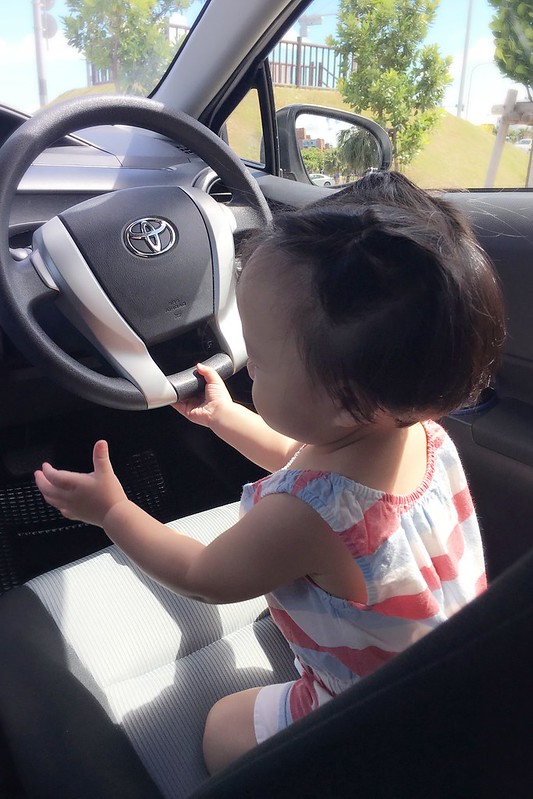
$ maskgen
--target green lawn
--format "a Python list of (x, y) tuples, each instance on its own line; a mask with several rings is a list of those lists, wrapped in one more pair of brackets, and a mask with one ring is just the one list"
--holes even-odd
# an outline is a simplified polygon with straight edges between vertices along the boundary
[[(488, 167), (496, 136), (484, 128), (455, 117), (443, 111), (443, 116), (424, 149), (405, 170), (406, 175), (425, 188), (454, 188), (483, 187)], [(528, 154), (506, 142), (495, 181), (495, 187), (524, 187), (528, 163)]]

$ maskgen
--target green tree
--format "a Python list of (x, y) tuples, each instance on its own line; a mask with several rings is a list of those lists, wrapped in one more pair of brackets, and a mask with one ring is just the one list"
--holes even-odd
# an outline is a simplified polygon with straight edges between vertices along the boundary
[(67, 14), (62, 19), (68, 43), (82, 53), (97, 70), (109, 70), (111, 82), (121, 91), (138, 94), (147, 94), (159, 79), (172, 54), (172, 46), (169, 41), (168, 22), (170, 14), (183, 10), (190, 5), (191, 0), (66, 0)]
[(303, 162), (308, 174), (321, 173), (324, 168), (324, 153), (318, 147), (310, 147), (308, 148), (302, 148), (301, 153)]
[(495, 61), (501, 72), (512, 80), (525, 86), (529, 101), (533, 100), (533, 2), (525, 2), (521, 0), (489, 0), (490, 4), (496, 9), (491, 25), (495, 42)]
[(344, 165), (340, 157), (338, 147), (330, 147), (324, 150), (324, 162), (323, 171), (332, 176), (339, 175), (344, 167)]
[(439, 107), (446, 87), (450, 81), (449, 72), (451, 58), (441, 56), (436, 45), (423, 45), (429, 26), (434, 18), (440, 0), (340, 0), (337, 31), (331, 42), (343, 56), (344, 76), (338, 86), (345, 99), (355, 111), (369, 114), (391, 133), (395, 166), (409, 163), (421, 149), (440, 115)]
[(339, 159), (343, 168), (345, 168), (348, 174), (361, 175), (369, 168), (378, 166), (379, 160), (379, 152), (377, 143), (371, 135), (365, 130), (356, 126), (339, 131), (338, 138), (338, 149)]

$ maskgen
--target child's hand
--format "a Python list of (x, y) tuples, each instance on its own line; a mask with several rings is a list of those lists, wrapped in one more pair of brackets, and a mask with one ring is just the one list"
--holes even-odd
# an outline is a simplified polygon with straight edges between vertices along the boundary
[(213, 368), (199, 362), (197, 366), (198, 373), (206, 380), (204, 395), (198, 395), (187, 400), (179, 401), (172, 406), (189, 420), (203, 426), (210, 427), (215, 416), (226, 407), (232, 407), (233, 401), (224, 382)]
[(93, 448), (93, 458), (94, 472), (87, 474), (57, 470), (48, 463), (44, 463), (41, 470), (35, 472), (36, 483), (45, 500), (59, 511), (64, 517), (81, 521), (102, 527), (107, 513), (116, 504), (127, 499), (123, 489), (113, 470), (109, 457), (107, 441), (98, 441)]

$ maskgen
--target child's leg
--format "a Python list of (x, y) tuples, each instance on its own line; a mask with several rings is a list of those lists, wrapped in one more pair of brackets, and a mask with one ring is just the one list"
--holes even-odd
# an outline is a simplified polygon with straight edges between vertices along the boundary
[(252, 688), (223, 698), (217, 702), (209, 712), (206, 723), (203, 740), (203, 750), (206, 766), (210, 774), (217, 772), (244, 753), (257, 745), (254, 727), (254, 704), (260, 688)]

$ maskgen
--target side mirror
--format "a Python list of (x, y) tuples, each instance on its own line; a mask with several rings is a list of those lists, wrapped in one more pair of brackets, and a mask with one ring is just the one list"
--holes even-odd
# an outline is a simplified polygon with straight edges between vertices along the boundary
[(280, 164), (283, 176), (298, 181), (328, 187), (342, 185), (356, 179), (369, 169), (386, 170), (390, 168), (392, 160), (392, 148), (388, 134), (380, 125), (362, 116), (342, 110), (319, 106), (299, 104), (282, 107), (276, 114), (279, 138)]

